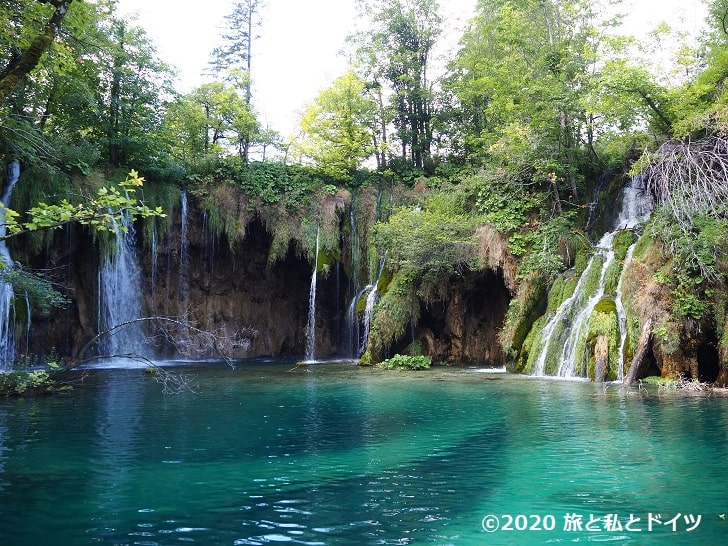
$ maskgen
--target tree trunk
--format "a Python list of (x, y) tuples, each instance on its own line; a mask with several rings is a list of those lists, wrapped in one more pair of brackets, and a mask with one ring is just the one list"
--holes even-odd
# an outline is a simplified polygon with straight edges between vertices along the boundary
[(21, 55), (17, 63), (10, 67), (0, 80), (0, 104), (5, 102), (21, 82), (38, 64), (42, 56), (50, 47), (57, 34), (68, 9), (73, 0), (44, 0), (40, 3), (49, 3), (56, 8), (50, 19), (43, 28), (42, 32), (31, 42), (29, 46)]
[(643, 327), (635, 354), (629, 370), (622, 383), (627, 386), (631, 386), (637, 378), (641, 369), (644, 367), (645, 358), (650, 342), (652, 335), (652, 325), (653, 321), (650, 317), (645, 323)]
[(605, 381), (609, 358), (609, 338), (604, 335), (598, 336), (594, 350), (595, 362), (595, 372), (594, 381), (600, 383)]

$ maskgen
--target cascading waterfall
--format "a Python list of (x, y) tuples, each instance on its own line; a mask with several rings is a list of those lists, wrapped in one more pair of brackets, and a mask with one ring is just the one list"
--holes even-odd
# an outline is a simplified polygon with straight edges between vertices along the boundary
[[(385, 260), (382, 258), (379, 263), (376, 280), (367, 285), (364, 289), (360, 291), (352, 301), (349, 308), (349, 320), (355, 325), (356, 341), (354, 345), (356, 351), (355, 357), (361, 356), (367, 349), (369, 335), (374, 309), (379, 300), (380, 296), (377, 289), (384, 267)], [(359, 337), (359, 324), (357, 311), (359, 303), (366, 293), (366, 297), (362, 321), (363, 329)]]
[(158, 231), (156, 221), (155, 222), (152, 229), (151, 246), (151, 276), (152, 296), (152, 307), (155, 308), (156, 294), (156, 290), (153, 288), (157, 286), (158, 268)]
[(379, 295), (376, 284), (368, 285), (369, 291), (366, 301), (363, 320), (363, 330), (359, 352), (360, 355), (364, 353), (367, 349), (368, 339), (374, 308), (379, 299)]
[[(14, 300), (13, 296), (14, 292), (12, 285), (4, 280), (4, 276), (0, 276), (0, 371), (5, 371), (14, 358), (15, 349), (14, 345), (13, 328), (11, 321), (11, 314)], [(20, 163), (16, 159), (8, 163), (7, 174), (7, 186), (1, 198), (3, 206), (9, 205), (13, 190), (20, 176)], [(12, 259), (4, 240), (0, 240), (0, 268), (9, 269), (12, 265)], [(0, 206), (0, 236), (4, 237), (7, 233), (4, 208)]]
[(576, 376), (577, 349), (584, 340), (588, 330), (590, 318), (596, 306), (601, 300), (605, 292), (605, 281), (607, 271), (615, 259), (615, 254), (612, 248), (615, 232), (611, 232), (604, 235), (597, 245), (597, 254), (600, 258), (601, 266), (597, 290), (591, 295), (576, 315), (560, 357), (557, 376), (570, 378)]
[(616, 289), (615, 302), (619, 324), (620, 338), (618, 357), (618, 372), (617, 381), (622, 382), (624, 378), (624, 350), (627, 338), (627, 316), (622, 300), (624, 273), (631, 261), (636, 244), (634, 242), (629, 248), (625, 257), (623, 266)]
[[(641, 180), (636, 177), (623, 189), (621, 209), (614, 223), (614, 229), (604, 235), (596, 246), (595, 252), (579, 279), (571, 296), (563, 301), (551, 318), (542, 329), (540, 341), (532, 367), (532, 375), (539, 376), (546, 375), (547, 364), (555, 360), (556, 376), (567, 378), (577, 377), (577, 348), (582, 347), (589, 330), (589, 322), (597, 304), (601, 301), (605, 294), (605, 283), (607, 271), (615, 259), (613, 244), (615, 236), (621, 230), (638, 228), (651, 214), (651, 202), (643, 187)], [(620, 336), (618, 374), (623, 376), (623, 352), (626, 339), (626, 314), (621, 300), (623, 275), (634, 250), (633, 244), (628, 251), (623, 264), (614, 300), (617, 311)], [(595, 290), (593, 287), (593, 279), (597, 279)]]
[(140, 355), (144, 356), (146, 352), (145, 335), (142, 321), (138, 320), (142, 318), (141, 286), (141, 276), (137, 261), (133, 223), (128, 219), (123, 219), (123, 226), (117, 225), (115, 231), (115, 251), (104, 257), (98, 274), (99, 298), (99, 332), (111, 331), (101, 337), (101, 348), (103, 356)]
[(179, 285), (179, 298), (180, 302), (184, 302), (188, 296), (189, 251), (188, 228), (188, 204), (187, 193), (183, 190), (180, 197), (181, 215), (180, 247)]
[(318, 263), (319, 245), (319, 231), (317, 228), (314, 266), (311, 280), (309, 296), (309, 304), (308, 319), (306, 329), (306, 344), (305, 361), (315, 361), (315, 340), (316, 318), (316, 290)]

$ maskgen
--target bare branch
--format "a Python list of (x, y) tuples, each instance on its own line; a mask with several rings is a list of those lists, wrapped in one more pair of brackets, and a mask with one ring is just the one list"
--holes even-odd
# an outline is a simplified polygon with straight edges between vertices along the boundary
[(215, 330), (203, 330), (185, 317), (176, 317), (157, 316), (132, 319), (114, 325), (109, 328), (98, 333), (79, 349), (77, 353), (64, 368), (68, 370), (94, 359), (115, 357), (137, 359), (144, 358), (134, 354), (118, 355), (102, 355), (97, 357), (85, 358), (86, 352), (101, 339), (115, 334), (119, 330), (131, 324), (146, 322), (153, 324), (156, 333), (148, 339), (153, 342), (164, 342), (174, 347), (177, 353), (183, 356), (191, 357), (214, 354), (228, 363), (232, 362), (231, 354), (240, 349), (246, 349), (250, 346), (251, 340), (257, 333), (254, 329), (247, 327), (229, 334), (223, 327)]
[(725, 218), (728, 201), (728, 141), (723, 135), (713, 135), (699, 141), (692, 142), (670, 141), (665, 143), (654, 153), (649, 156), (649, 163), (641, 172), (646, 187), (658, 204), (667, 206), (683, 229), (692, 229), (692, 218), (699, 213), (717, 218)]

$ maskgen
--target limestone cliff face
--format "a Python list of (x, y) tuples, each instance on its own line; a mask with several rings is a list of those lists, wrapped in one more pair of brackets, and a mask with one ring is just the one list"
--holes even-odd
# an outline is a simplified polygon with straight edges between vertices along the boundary
[[(195, 345), (194, 338), (186, 339), (185, 352), (158, 336), (156, 357), (216, 358), (223, 354), (235, 358), (271, 357), (302, 358), (305, 351), (312, 263), (296, 254), (293, 244), (283, 259), (269, 261), (273, 238), (256, 214), (251, 214), (242, 241), (231, 245), (225, 236), (215, 237), (207, 227), (204, 212), (195, 200), (191, 198), (184, 230), (179, 212), (173, 214), (171, 228), (155, 245), (138, 234), (136, 246), (142, 282), (141, 296), (143, 316), (184, 317), (201, 330), (218, 333), (225, 337), (241, 331), (250, 344), (210, 348)], [(503, 365), (507, 361), (498, 339), (510, 300), (511, 272), (499, 258), (491, 264), (483, 262), (482, 269), (453, 277), (437, 301), (422, 302), (421, 320), (388, 350), (393, 354), (417, 339), (436, 363)], [(68, 308), (56, 311), (47, 317), (33, 316), (31, 332), (22, 342), (22, 351), (42, 356), (52, 349), (62, 355), (76, 355), (98, 332), (98, 293), (99, 245), (78, 229), (70, 229), (64, 233), (58, 233), (46, 252), (26, 261), (36, 267), (59, 268), (59, 281), (72, 300)], [(346, 320), (353, 289), (344, 264), (335, 262), (317, 277), (315, 358), (353, 357)], [(342, 256), (350, 255), (349, 249), (342, 248)], [(346, 211), (340, 217), (349, 220)]]
[[(633, 346), (628, 354), (626, 366), (639, 366), (635, 379), (651, 375), (670, 377), (682, 376), (703, 381), (724, 383), (728, 379), (721, 370), (715, 326), (708, 317), (700, 321), (678, 316), (672, 309), (672, 295), (669, 287), (656, 281), (656, 273), (667, 264), (667, 259), (657, 245), (651, 245), (632, 261), (625, 272), (625, 297), (630, 315), (638, 326), (633, 335)], [(637, 335), (645, 325), (652, 330), (651, 336)]]
[(441, 363), (483, 365), (505, 365), (506, 358), (499, 340), (499, 336), (508, 307), (510, 295), (501, 276), (491, 269), (469, 273), (452, 280), (448, 290), (448, 298), (424, 306), (419, 326), (414, 337), (421, 339), (428, 355), (436, 362)]
[[(144, 291), (144, 306), (153, 316), (186, 316), (201, 330), (221, 333), (228, 336), (241, 331), (249, 332), (250, 346), (229, 348), (231, 357), (254, 357), (269, 356), (302, 357), (305, 344), (305, 334), (309, 305), (309, 294), (312, 270), (311, 265), (289, 252), (285, 259), (269, 264), (268, 259), (271, 238), (259, 221), (253, 220), (247, 227), (247, 234), (241, 243), (231, 248), (224, 236), (218, 241), (204, 230), (201, 212), (193, 207), (189, 216), (187, 256), (182, 256), (181, 230), (176, 226), (170, 233), (167, 244), (159, 246), (154, 264), (151, 253), (144, 253), (143, 277), (148, 285)], [(322, 278), (318, 284), (318, 296), (324, 300), (317, 308), (317, 355), (327, 359), (337, 352), (336, 310), (323, 302), (339, 297), (329, 292), (331, 284)], [(192, 353), (188, 356), (214, 357), (218, 355)]]
[[(144, 316), (184, 317), (201, 330), (227, 336), (243, 330), (250, 345), (225, 346), (225, 355), (236, 358), (265, 356), (299, 358), (304, 354), (312, 265), (290, 250), (283, 260), (268, 264), (271, 236), (255, 218), (248, 224), (245, 239), (231, 248), (226, 239), (213, 237), (205, 227), (202, 213), (193, 203), (188, 216), (186, 249), (182, 252), (180, 217), (176, 219), (166, 238), (158, 243), (153, 254), (150, 243), (138, 237), (137, 248), (142, 281), (141, 296)], [(72, 300), (68, 308), (55, 311), (48, 317), (33, 316), (30, 336), (23, 343), (22, 353), (42, 355), (53, 349), (62, 355), (73, 355), (97, 333), (99, 246), (74, 230), (70, 237), (58, 237), (46, 255), (35, 257), (35, 267), (61, 267), (64, 288)], [(341, 286), (346, 286), (346, 279), (327, 278), (321, 275), (317, 283), (316, 358), (328, 358), (339, 355), (343, 315)], [(221, 357), (215, 349), (195, 347), (191, 342), (186, 355), (177, 354), (171, 345), (162, 341), (156, 349), (159, 357)]]

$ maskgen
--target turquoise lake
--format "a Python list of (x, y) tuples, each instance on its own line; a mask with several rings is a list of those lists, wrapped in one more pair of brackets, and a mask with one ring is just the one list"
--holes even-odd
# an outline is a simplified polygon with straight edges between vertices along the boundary
[(668, 395), (583, 382), (553, 381), (455, 367), (408, 373), (359, 368), (351, 363), (321, 363), (302, 368), (291, 362), (238, 362), (234, 368), (221, 364), (189, 365), (173, 370), (194, 375), (195, 392), (170, 395), (143, 369), (88, 370), (74, 391), (52, 396), (0, 399), (0, 542), (3, 546), (113, 544), (166, 545), (190, 543), (208, 545), (278, 544), (337, 545), (435, 544), (440, 545), (533, 544), (588, 542), (691, 545), (722, 544), (728, 540), (728, 485), (724, 476), (728, 454), (728, 396)]

